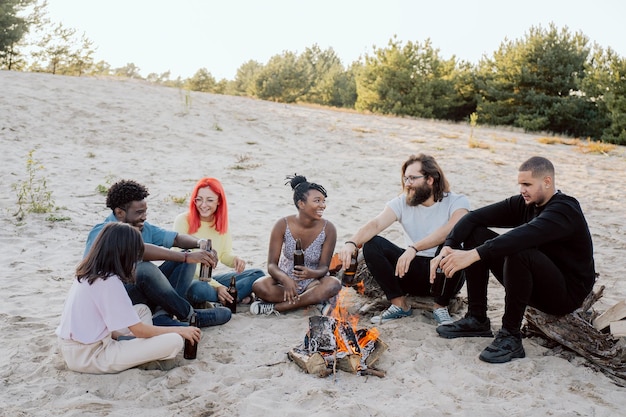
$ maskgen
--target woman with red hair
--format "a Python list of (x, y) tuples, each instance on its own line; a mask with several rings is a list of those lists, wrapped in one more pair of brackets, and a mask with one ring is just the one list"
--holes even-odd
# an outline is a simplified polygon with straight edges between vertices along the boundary
[[(214, 275), (210, 282), (194, 280), (186, 294), (187, 299), (195, 306), (207, 301), (225, 304), (233, 300), (227, 290), (231, 277), (236, 274), (238, 298), (237, 302), (248, 304), (253, 301), (252, 284), (259, 278), (266, 274), (260, 269), (245, 269), (246, 262), (232, 253), (232, 238), (228, 228), (228, 215), (227, 200), (222, 184), (215, 178), (206, 177), (199, 180), (194, 187), (190, 200), (189, 210), (178, 215), (174, 222), (174, 230), (180, 233), (188, 234), (201, 239), (210, 239), (212, 243), (212, 249), (216, 251), (218, 260), (235, 271)], [(195, 276), (198, 277), (200, 271), (198, 266)]]

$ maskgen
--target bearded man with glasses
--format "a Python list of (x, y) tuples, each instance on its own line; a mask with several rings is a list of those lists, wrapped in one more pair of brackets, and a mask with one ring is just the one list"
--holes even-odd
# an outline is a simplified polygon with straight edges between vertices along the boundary
[[(430, 272), (429, 268), (430, 262), (439, 251), (446, 237), (453, 227), (470, 209), (469, 200), (463, 195), (452, 192), (441, 168), (432, 156), (420, 154), (410, 156), (401, 166), (401, 177), (403, 193), (389, 201), (381, 213), (361, 227), (345, 244), (339, 254), (344, 267), (349, 266), (351, 255), (356, 249), (362, 247), (364, 258), (370, 272), (381, 287), (391, 304), (389, 308), (370, 320), (374, 323), (381, 323), (385, 321), (410, 316), (412, 311), (407, 299), (407, 294), (419, 296), (431, 296)], [(447, 307), (452, 298), (458, 293), (464, 282), (464, 272), (460, 272), (446, 281), (446, 285), (442, 293), (434, 294), (433, 315), (437, 324), (448, 324), (453, 322)], [(397, 220), (404, 229), (406, 242), (405, 247), (401, 247), (378, 235)]]

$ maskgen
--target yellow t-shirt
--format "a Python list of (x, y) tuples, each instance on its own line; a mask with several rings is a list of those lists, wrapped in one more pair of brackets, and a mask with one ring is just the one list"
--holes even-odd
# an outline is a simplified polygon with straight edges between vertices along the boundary
[[(217, 252), (218, 260), (225, 265), (229, 267), (234, 267), (234, 260), (235, 256), (232, 251), (232, 237), (229, 231), (223, 234), (219, 234), (211, 222), (201, 221), (200, 227), (196, 232), (190, 235), (200, 239), (210, 239), (212, 244), (212, 248)], [(187, 219), (187, 212), (178, 215), (175, 219), (173, 229), (177, 232), (183, 234), (189, 234), (189, 225)], [(197, 264), (195, 275), (196, 278), (199, 277), (200, 264)], [(211, 280), (210, 284), (215, 287), (221, 286), (217, 281)]]

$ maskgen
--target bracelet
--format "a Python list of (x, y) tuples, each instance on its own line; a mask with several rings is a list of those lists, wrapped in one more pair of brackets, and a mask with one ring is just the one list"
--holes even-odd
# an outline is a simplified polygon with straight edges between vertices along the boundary
[(407, 249), (410, 248), (414, 250), (416, 254), (416, 257), (418, 252), (417, 247), (416, 249), (413, 245), (409, 245)]
[(354, 245), (354, 246), (357, 250), (359, 247), (355, 242), (351, 241), (346, 241), (345, 244), (350, 244)]

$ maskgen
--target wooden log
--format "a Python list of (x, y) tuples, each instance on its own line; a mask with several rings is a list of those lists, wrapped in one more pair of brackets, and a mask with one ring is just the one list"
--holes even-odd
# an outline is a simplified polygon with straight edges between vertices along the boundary
[[(598, 290), (599, 291), (591, 291), (587, 296), (583, 302), (581, 306), (581, 312), (583, 313), (587, 313), (594, 303), (602, 297), (605, 287), (603, 284)], [(599, 274), (596, 274), (597, 278)]]
[(361, 355), (357, 354), (351, 354), (337, 359), (336, 364), (337, 362), (337, 368), (341, 370), (346, 372), (355, 373), (359, 370), (360, 366), (361, 359)]
[(610, 332), (612, 336), (617, 338), (626, 336), (626, 320), (622, 320), (618, 321), (615, 321), (610, 323)]
[(305, 371), (310, 374), (323, 374), (327, 369), (327, 364), (325, 360), (321, 354), (317, 352), (309, 355), (306, 351), (302, 351), (294, 348), (288, 352), (288, 357), (296, 363), (299, 367)]
[(308, 348), (309, 352), (324, 351), (328, 351), (332, 352), (336, 347), (336, 341), (334, 332), (336, 327), (336, 321), (333, 317), (325, 316), (313, 316), (309, 318)]
[(622, 300), (608, 309), (593, 321), (593, 325), (597, 330), (601, 331), (608, 327), (610, 324), (612, 322), (621, 320), (626, 317), (626, 300)]
[(388, 345), (380, 339), (375, 340), (374, 350), (366, 357), (365, 363), (368, 368), (373, 366), (380, 358), (383, 353), (388, 349)]
[(380, 378), (384, 378), (386, 374), (384, 371), (376, 369), (371, 368), (367, 368), (362, 370), (359, 372), (361, 375), (371, 375), (376, 376)]
[(571, 313), (564, 316), (553, 316), (542, 312), (532, 307), (528, 307), (525, 315), (530, 331), (548, 338), (586, 358), (592, 365), (612, 378), (614, 382), (621, 386), (626, 385), (626, 364), (623, 359), (624, 351), (610, 334), (604, 334), (599, 331), (578, 312)]
[(343, 343), (347, 350), (348, 354), (360, 354), (360, 348), (358, 344), (357, 338), (352, 328), (350, 323), (346, 322), (337, 323), (338, 333)]

